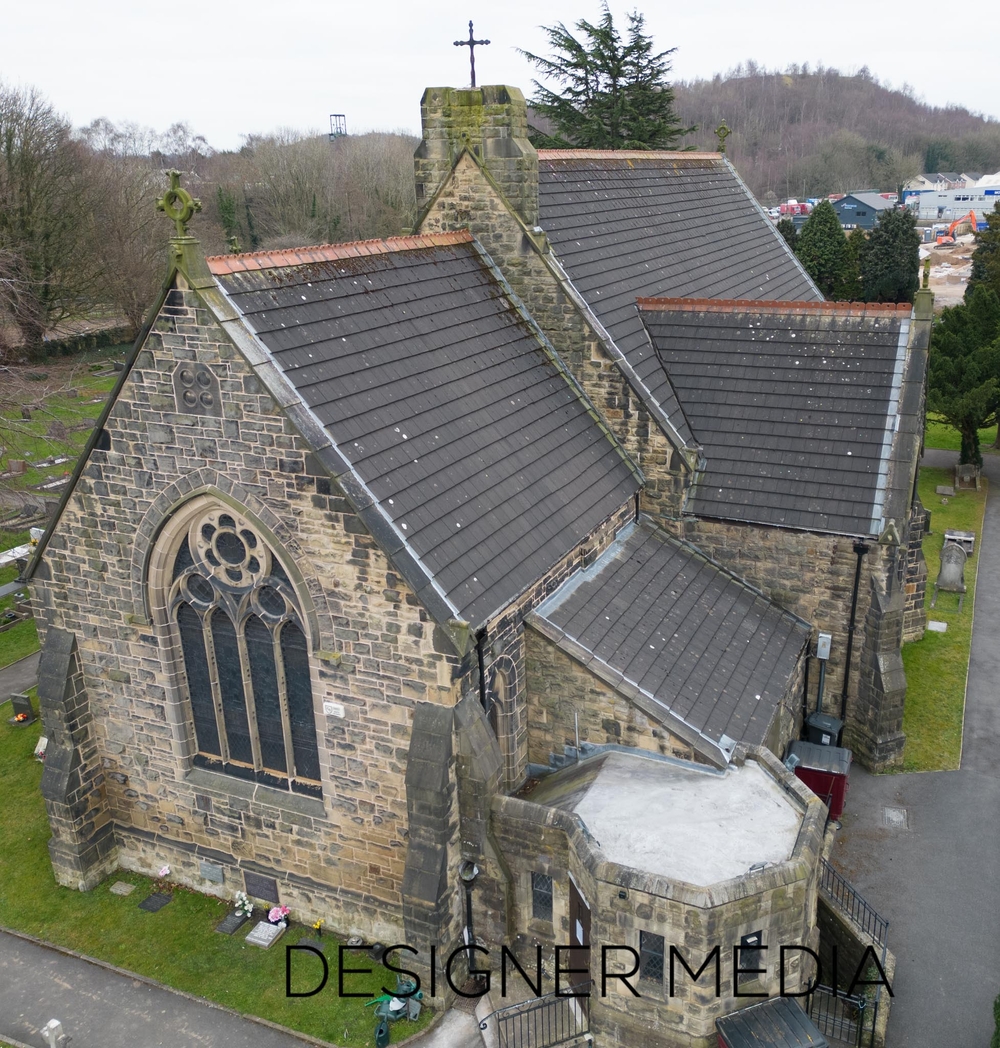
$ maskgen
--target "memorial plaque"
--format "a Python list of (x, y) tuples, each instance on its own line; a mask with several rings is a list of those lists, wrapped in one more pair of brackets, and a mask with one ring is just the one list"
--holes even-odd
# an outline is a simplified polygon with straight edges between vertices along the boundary
[(139, 908), (151, 912), (157, 912), (170, 902), (172, 898), (170, 894), (159, 892), (155, 892), (138, 904)]
[(927, 623), (927, 628), (929, 631), (942, 633), (947, 631), (948, 625), (946, 622), (934, 620), (929, 620)]
[(954, 487), (949, 485), (938, 485), (936, 488), (936, 494), (954, 498), (955, 492)]
[(110, 892), (119, 896), (127, 896), (135, 890), (135, 885), (126, 882), (118, 881), (113, 884), (110, 889)]
[(224, 871), (222, 867), (216, 864), (202, 860), (200, 863), (200, 876), (205, 879), (220, 884), (224, 882)]
[(276, 925), (266, 921), (260, 921), (245, 939), (246, 943), (266, 949), (273, 945), (286, 929), (280, 925)]
[(258, 875), (244, 870), (245, 890), (248, 896), (272, 904), (280, 903), (276, 879)]
[(223, 934), (232, 935), (242, 927), (249, 919), (234, 911), (227, 915), (225, 919), (216, 926), (216, 931)]

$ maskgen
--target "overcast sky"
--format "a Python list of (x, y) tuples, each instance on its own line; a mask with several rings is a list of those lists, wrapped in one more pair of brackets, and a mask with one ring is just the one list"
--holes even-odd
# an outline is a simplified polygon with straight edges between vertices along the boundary
[[(4, 4), (0, 78), (17, 85), (34, 85), (78, 127), (102, 116), (164, 130), (174, 122), (186, 122), (218, 149), (239, 147), (245, 134), (284, 127), (327, 130), (330, 112), (345, 112), (350, 133), (374, 129), (419, 132), (419, 98), (425, 86), (465, 86), (469, 82), (468, 48), (455, 48), (452, 42), (467, 35), (469, 18), (474, 19), (476, 39), (489, 38), (491, 46), (477, 49), (477, 82), (513, 84), (530, 96), (532, 70), (515, 48), (544, 53), (547, 47), (540, 26), (600, 19), (599, 0), (503, 0), (499, 3), (405, 0), (239, 0), (168, 3), (145, 0), (45, 0), (35, 3)], [(775, 0), (766, 5), (724, 0), (684, 3), (637, 2), (658, 48), (674, 47), (673, 80), (712, 77), (749, 58), (772, 69), (806, 61), (852, 72), (865, 65), (885, 83), (909, 83), (926, 102), (940, 106), (955, 103), (1000, 119), (1000, 21), (988, 7), (949, 9), (929, 0), (858, 5), (806, 4)], [(627, 6), (614, 0), (610, 9), (624, 29)]]

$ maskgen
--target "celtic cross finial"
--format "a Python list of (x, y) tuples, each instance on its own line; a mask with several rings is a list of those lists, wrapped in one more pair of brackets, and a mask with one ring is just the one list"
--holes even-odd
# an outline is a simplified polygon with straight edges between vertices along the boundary
[(167, 173), (170, 180), (169, 187), (157, 202), (157, 209), (163, 212), (175, 225), (178, 237), (183, 237), (187, 235), (186, 225), (195, 212), (200, 212), (202, 206), (200, 200), (192, 198), (190, 194), (180, 186), (180, 172), (172, 170)]
[(725, 155), (726, 149), (725, 141), (728, 136), (732, 134), (732, 130), (723, 121), (715, 130), (715, 134), (717, 135), (719, 152)]

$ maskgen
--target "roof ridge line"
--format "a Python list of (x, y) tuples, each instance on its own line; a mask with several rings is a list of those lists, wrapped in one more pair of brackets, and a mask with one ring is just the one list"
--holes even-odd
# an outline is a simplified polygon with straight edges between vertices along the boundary
[(588, 149), (539, 149), (537, 152), (539, 160), (578, 159), (660, 159), (664, 158), (701, 160), (710, 159), (721, 159), (723, 155), (717, 151), (669, 150), (610, 150)]
[(249, 270), (258, 270), (373, 255), (387, 254), (398, 251), (446, 246), (471, 242), (474, 236), (467, 230), (458, 230), (453, 232), (420, 234), (352, 241), (336, 244), (326, 244), (234, 254), (207, 256), (206, 261), (212, 274), (216, 276)]
[(878, 303), (789, 301), (775, 300), (639, 297), (635, 300), (638, 308), (653, 311), (744, 312), (748, 311), (774, 313), (824, 312), (847, 315), (890, 314), (911, 314), (912, 304)]

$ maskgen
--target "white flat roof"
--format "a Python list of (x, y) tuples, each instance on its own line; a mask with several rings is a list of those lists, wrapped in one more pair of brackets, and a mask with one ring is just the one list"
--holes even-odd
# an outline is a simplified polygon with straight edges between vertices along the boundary
[(569, 807), (579, 815), (609, 860), (630, 867), (703, 887), (747, 873), (753, 863), (780, 863), (791, 856), (803, 816), (778, 784), (755, 760), (719, 773), (618, 752), (608, 753), (583, 795), (576, 794)]

